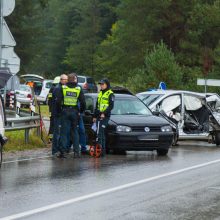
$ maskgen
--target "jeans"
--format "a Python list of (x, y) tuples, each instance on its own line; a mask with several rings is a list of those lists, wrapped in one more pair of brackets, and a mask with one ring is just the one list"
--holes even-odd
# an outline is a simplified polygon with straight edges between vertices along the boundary
[(86, 147), (86, 133), (83, 120), (83, 116), (81, 115), (80, 115), (78, 127), (79, 137), (79, 142), (81, 146), (81, 152), (85, 152), (87, 150)]
[[(108, 124), (109, 118), (105, 118), (101, 120), (99, 120), (101, 119), (97, 120), (97, 129), (98, 129), (98, 126), (99, 126), (99, 131), (97, 130), (98, 134), (98, 142), (102, 147), (103, 152), (105, 152), (106, 148), (106, 143), (105, 130)], [(100, 124), (98, 125), (98, 122)]]
[(52, 147), (52, 153), (53, 155), (59, 151), (59, 143), (60, 139), (61, 125), (61, 117), (59, 116), (55, 117), (53, 117), (53, 132)]
[[(83, 116), (81, 115), (80, 115), (78, 123), (79, 140), (79, 142), (81, 146), (81, 152), (86, 152), (87, 148), (86, 147), (86, 133), (83, 120)], [(67, 142), (68, 142), (67, 146), (68, 146), (70, 150), (72, 143), (70, 139), (70, 137)]]
[(61, 124), (62, 129), (61, 130), (61, 139), (60, 143), (61, 149), (60, 148), (61, 153), (67, 152), (69, 149), (69, 136), (72, 138), (70, 138), (73, 144), (73, 148), (75, 153), (79, 153), (79, 136), (77, 127), (78, 121), (78, 111), (71, 109), (65, 109), (62, 114), (61, 121), (62, 121)]

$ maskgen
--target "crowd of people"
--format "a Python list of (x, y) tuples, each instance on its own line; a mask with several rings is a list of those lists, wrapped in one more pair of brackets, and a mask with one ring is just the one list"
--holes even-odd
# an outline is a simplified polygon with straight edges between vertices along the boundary
[[(51, 88), (48, 96), (48, 100), (49, 110), (51, 114), (50, 121), (50, 125), (49, 134), (52, 135), (52, 155), (53, 155), (59, 158), (65, 158), (67, 154), (71, 152), (71, 148), (73, 148), (74, 157), (79, 157), (83, 154), (89, 154), (88, 150), (86, 146), (87, 140), (86, 141), (87, 136), (83, 120), (83, 114), (86, 109), (86, 105), (84, 93), (82, 88), (78, 85), (77, 80), (77, 76), (74, 72), (68, 75), (64, 74), (54, 79), (52, 88)], [(102, 152), (101, 156), (105, 156), (106, 149), (105, 144), (105, 130), (108, 124), (109, 119), (114, 105), (114, 94), (110, 87), (110, 83), (108, 79), (105, 78), (99, 81), (100, 87), (100, 91), (98, 95), (94, 114), (93, 115), (93, 123), (99, 123), (99, 131), (97, 134), (99, 143), (102, 148)]]

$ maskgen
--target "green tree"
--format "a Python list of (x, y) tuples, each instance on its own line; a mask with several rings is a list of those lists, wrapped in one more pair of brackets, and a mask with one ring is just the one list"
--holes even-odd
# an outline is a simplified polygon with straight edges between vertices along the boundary
[(72, 28), (71, 36), (69, 38), (70, 45), (67, 48), (66, 57), (64, 63), (70, 68), (74, 70), (79, 73), (89, 74), (95, 77), (96, 73), (96, 68), (95, 55), (99, 44), (106, 36), (110, 29), (111, 25), (115, 20), (115, 14), (113, 10), (118, 1), (96, 0), (88, 0), (83, 4), (79, 4), (77, 7), (80, 17), (80, 22), (76, 26)]
[(157, 88), (159, 84), (160, 81), (164, 81), (167, 84), (168, 88), (177, 89), (181, 88), (182, 75), (182, 71), (180, 66), (177, 63), (174, 55), (167, 47), (163, 42), (156, 44), (152, 51), (148, 52), (145, 58), (145, 62), (143, 68), (136, 70), (132, 71), (130, 76), (128, 80), (128, 84), (131, 89), (135, 92), (146, 90), (148, 88)]
[(147, 50), (151, 50), (154, 46), (154, 45), (162, 40), (172, 51), (176, 53), (180, 50), (179, 42), (185, 35), (185, 24), (190, 15), (194, 1), (187, 0), (159, 0), (155, 1), (145, 0), (141, 1), (125, 0), (119, 6), (117, 11), (119, 19), (112, 27), (111, 35), (108, 35), (107, 39), (102, 42), (97, 53), (97, 61), (100, 73), (106, 73), (113, 78), (116, 78), (122, 82), (127, 75), (127, 73), (134, 69), (138, 68), (144, 64), (144, 58)]

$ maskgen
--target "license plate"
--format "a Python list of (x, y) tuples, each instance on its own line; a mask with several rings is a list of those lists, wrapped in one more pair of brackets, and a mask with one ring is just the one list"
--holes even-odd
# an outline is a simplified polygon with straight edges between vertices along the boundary
[(143, 141), (158, 141), (159, 137), (158, 139), (158, 135), (145, 135), (141, 136), (138, 136), (138, 140)]

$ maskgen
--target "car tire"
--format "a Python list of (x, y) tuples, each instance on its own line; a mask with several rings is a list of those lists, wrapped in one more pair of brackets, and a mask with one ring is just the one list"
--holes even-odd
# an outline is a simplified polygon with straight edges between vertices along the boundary
[(125, 150), (117, 149), (113, 149), (113, 154), (118, 155), (126, 155), (126, 151)]
[(215, 135), (215, 142), (218, 147), (220, 144), (220, 132), (216, 132)]
[(160, 156), (166, 156), (168, 153), (169, 149), (158, 149), (157, 151), (157, 155)]

